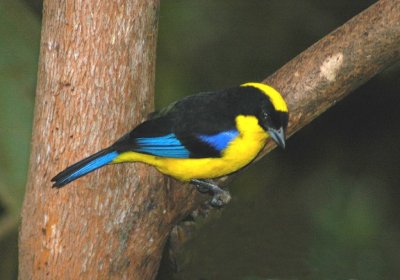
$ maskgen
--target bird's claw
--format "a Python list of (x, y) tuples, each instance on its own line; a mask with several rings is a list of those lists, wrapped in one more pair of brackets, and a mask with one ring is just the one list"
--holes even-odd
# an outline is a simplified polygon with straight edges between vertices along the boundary
[(207, 180), (202, 180), (194, 179), (190, 182), (195, 185), (197, 190), (202, 193), (205, 193), (210, 192), (214, 195), (209, 203), (212, 207), (219, 208), (223, 207), (224, 205), (228, 204), (231, 199), (231, 195), (230, 195), (229, 191), (221, 189), (221, 188), (211, 181)]

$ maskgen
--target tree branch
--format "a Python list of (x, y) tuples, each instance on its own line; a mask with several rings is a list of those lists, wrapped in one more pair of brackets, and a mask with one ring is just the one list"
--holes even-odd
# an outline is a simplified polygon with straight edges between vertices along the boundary
[[(345, 24), (328, 35), (303, 52), (264, 81), (274, 86), (285, 96), (290, 112), (290, 121), (288, 132), (291, 135), (306, 125), (315, 118), (355, 89), (386, 68), (398, 61), (400, 57), (400, 1), (381, 0), (353, 18)], [(269, 144), (266, 151), (272, 149)]]

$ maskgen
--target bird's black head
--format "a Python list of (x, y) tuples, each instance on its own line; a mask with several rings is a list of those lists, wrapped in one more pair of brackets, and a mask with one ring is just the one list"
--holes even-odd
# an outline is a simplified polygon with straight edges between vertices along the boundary
[(248, 83), (241, 86), (245, 87), (249, 87), (262, 93), (261, 102), (260, 101), (261, 106), (257, 116), (260, 125), (268, 134), (281, 148), (285, 148), (285, 133), (288, 123), (288, 111), (286, 103), (281, 95), (273, 88), (267, 85), (259, 83)]
[(260, 125), (266, 130), (269, 135), (281, 148), (285, 148), (285, 142), (286, 140), (285, 133), (288, 123), (288, 112), (278, 111), (268, 106), (266, 109), (265, 106), (262, 110), (261, 116), (259, 117)]

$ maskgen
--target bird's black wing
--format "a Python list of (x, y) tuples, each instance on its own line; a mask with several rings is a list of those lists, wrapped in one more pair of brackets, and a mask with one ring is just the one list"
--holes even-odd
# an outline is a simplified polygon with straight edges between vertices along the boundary
[(219, 157), (224, 148), (228, 145), (230, 141), (236, 137), (238, 133), (235, 124), (235, 117), (239, 114), (243, 107), (243, 93), (238, 93), (236, 88), (219, 92), (202, 93), (186, 97), (157, 112), (152, 114), (151, 118), (138, 126), (115, 143), (114, 148), (121, 152), (126, 151), (135, 151), (163, 157), (191, 158)]

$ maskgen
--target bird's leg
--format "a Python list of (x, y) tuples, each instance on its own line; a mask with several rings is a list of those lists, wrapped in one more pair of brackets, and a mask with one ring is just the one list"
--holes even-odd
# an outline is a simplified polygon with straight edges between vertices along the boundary
[(213, 193), (219, 193), (224, 191), (218, 185), (214, 184), (211, 180), (207, 180), (203, 179), (204, 180), (197, 179), (193, 179), (192, 178), (191, 183), (195, 185), (197, 190), (202, 193), (212, 192)]
[(221, 189), (217, 186), (214, 186), (214, 184), (208, 180), (203, 180), (193, 179), (192, 181), (191, 179), (191, 184), (195, 185), (196, 189), (201, 193), (209, 193), (211, 190), (213, 193), (215, 188)]
[(229, 202), (231, 198), (229, 191), (224, 190), (210, 180), (206, 180), (192, 179), (191, 184), (195, 185), (198, 191), (203, 193), (210, 192), (214, 195), (213, 196), (210, 202), (211, 206), (219, 208), (223, 206)]

